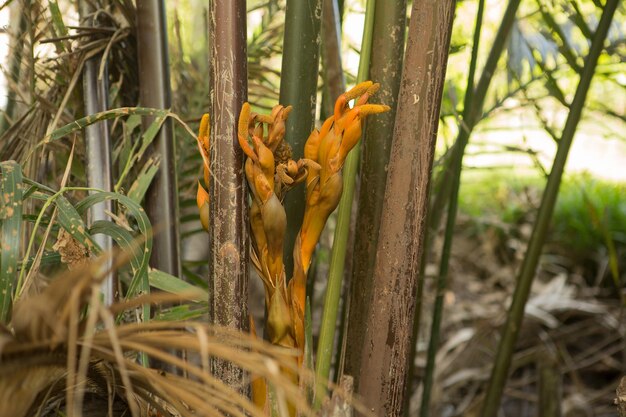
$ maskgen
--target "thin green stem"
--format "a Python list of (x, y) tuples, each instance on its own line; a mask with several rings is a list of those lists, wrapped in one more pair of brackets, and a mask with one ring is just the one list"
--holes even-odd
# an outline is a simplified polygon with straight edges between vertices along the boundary
[[(338, 208), (338, 214), (331, 256), (329, 275), (317, 349), (316, 376), (318, 381), (324, 381), (328, 380), (336, 329), (336, 324), (342, 285), (346, 252), (349, 234), (351, 211), (354, 194), (355, 183), (359, 157), (359, 147), (358, 143), (347, 157), (343, 169), (343, 192)], [(366, 80), (368, 76), (371, 51), (374, 17), (375, 0), (368, 0), (366, 6), (365, 21), (357, 81), (362, 82)], [(316, 405), (320, 405), (326, 391), (322, 385), (318, 385), (316, 392)]]
[(502, 333), (481, 414), (484, 417), (493, 417), (497, 416), (502, 395), (510, 367), (513, 353), (524, 315), (525, 306), (528, 298), (557, 198), (567, 156), (583, 110), (586, 98), (605, 39), (619, 0), (608, 0), (606, 4), (591, 45), (559, 143), (553, 166), (550, 173), (525, 257), (523, 261), (505, 324), (502, 329)]

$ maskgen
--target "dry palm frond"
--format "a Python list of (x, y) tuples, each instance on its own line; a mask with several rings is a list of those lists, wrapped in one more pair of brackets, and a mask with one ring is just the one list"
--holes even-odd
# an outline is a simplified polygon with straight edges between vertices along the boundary
[[(265, 378), (282, 399), (287, 398), (305, 415), (313, 413), (300, 389), (278, 371), (293, 362), (294, 352), (276, 348), (247, 335), (195, 322), (154, 322), (115, 324), (118, 313), (149, 303), (171, 302), (182, 297), (163, 294), (151, 295), (106, 307), (100, 302), (99, 289), (103, 274), (100, 261), (69, 271), (57, 278), (40, 294), (21, 298), (14, 307), (10, 329), (0, 329), (0, 415), (14, 416), (53, 415), (57, 409), (74, 416), (85, 415), (92, 407), (104, 412), (111, 410), (111, 415), (169, 415), (184, 416), (201, 415), (264, 416), (263, 411), (258, 409), (246, 398), (210, 375), (209, 369), (213, 357), (229, 361), (248, 372)], [(137, 359), (144, 357), (175, 367), (181, 374), (168, 373), (141, 365)], [(170, 353), (184, 351), (188, 357), (200, 357), (198, 365)]]
[[(23, 163), (31, 148), (49, 132), (82, 116), (80, 112), (83, 107), (79, 95), (82, 70), (87, 59), (99, 54), (104, 56), (103, 62), (108, 62), (108, 76), (113, 87), (109, 94), (118, 106), (137, 105), (137, 76), (134, 35), (134, 6), (127, 2), (115, 2), (107, 6), (101, 5), (94, 15), (102, 22), (103, 30), (95, 30), (89, 27), (65, 25), (62, 17), (51, 12), (52, 8), (39, 0), (32, 0), (22, 7), (29, 12), (24, 14), (29, 30), (20, 37), (27, 53), (22, 55), (12, 52), (22, 59), (20, 77), (14, 81), (9, 77), (9, 89), (14, 94), (17, 105), (14, 117), (7, 129), (0, 133), (0, 159), (14, 159)], [(70, 143), (59, 141), (31, 159), (31, 164), (25, 171), (31, 178), (50, 171), (51, 150), (68, 151)], [(71, 8), (70, 4), (64, 4), (65, 8)], [(104, 76), (102, 67), (99, 76)]]

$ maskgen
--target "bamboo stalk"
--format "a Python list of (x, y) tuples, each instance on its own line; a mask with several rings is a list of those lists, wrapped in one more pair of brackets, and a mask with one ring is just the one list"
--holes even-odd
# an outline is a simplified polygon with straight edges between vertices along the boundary
[[(316, 360), (316, 376), (318, 381), (328, 381), (336, 330), (336, 325), (343, 279), (346, 252), (349, 234), (351, 213), (360, 146), (358, 143), (348, 155), (343, 166), (343, 191), (338, 207), (337, 223), (335, 231), (331, 255), (326, 293), (319, 336)], [(357, 83), (367, 80), (369, 72), (376, 0), (367, 0), (358, 74), (357, 75)], [(323, 382), (316, 388), (316, 403), (320, 406), (326, 392)]]
[[(109, 128), (107, 121), (101, 121), (90, 125), (85, 128), (86, 158), (86, 166), (88, 187), (113, 192), (112, 161)], [(108, 110), (108, 74), (105, 69), (102, 79), (97, 79), (102, 55), (100, 54), (87, 60), (83, 70), (83, 88), (84, 106), (86, 115), (90, 115)], [(116, 276), (113, 272), (113, 258), (109, 257), (102, 265), (102, 271), (111, 271), (103, 281), (101, 289), (104, 305), (111, 306), (117, 299), (117, 287)], [(88, 221), (90, 225), (97, 221), (110, 219), (106, 212), (113, 212), (113, 200), (107, 200), (90, 208)], [(113, 250), (113, 239), (109, 236), (102, 234), (94, 235), (94, 240), (105, 253)], [(92, 6), (86, 2), (80, 2), (82, 19), (89, 19), (89, 15), (93, 12)], [(90, 19), (87, 26), (95, 26), (98, 24)]]
[[(247, 305), (249, 242), (248, 229), (247, 198), (243, 167), (243, 153), (238, 143), (236, 126), (242, 105), (247, 99), (246, 0), (215, 0), (210, 3), (209, 16), (209, 25), (211, 44), (211, 66), (210, 80), (213, 93), (211, 107), (211, 177), (209, 186), (210, 202), (210, 218), (215, 219), (210, 225), (209, 281), (210, 295), (209, 303), (210, 317), (214, 324), (247, 331), (249, 324)], [(247, 383), (244, 371), (226, 361), (216, 360), (211, 364), (214, 374), (227, 384), (241, 392), (245, 392)]]
[[(458, 205), (458, 195), (453, 194), (449, 202), (447, 220), (439, 273), (437, 279), (437, 290), (434, 305), (430, 336), (427, 354), (427, 361), (424, 378), (420, 410), (420, 417), (428, 417), (430, 410), (430, 397), (433, 385), (436, 353), (438, 348), (443, 311), (444, 296), (447, 288), (448, 269), (452, 246), (452, 242)], [(484, 8), (484, 0), (480, 0), (477, 12), (471, 57), (464, 103), (464, 108), (469, 108), (472, 102), (475, 76)], [(458, 194), (460, 176), (454, 176), (452, 187)]]
[[(151, 149), (153, 155), (159, 155), (161, 161), (159, 170), (146, 194), (146, 211), (155, 230), (153, 251), (151, 257), (151, 266), (175, 276), (180, 276), (180, 244), (177, 176), (175, 166), (174, 138), (171, 120), (166, 120), (157, 135)], [(143, 106), (164, 109), (171, 108), (171, 95), (166, 18), (164, 0), (137, 0), (137, 42), (140, 88), (140, 101)], [(147, 128), (152, 122), (153, 118), (145, 118), (143, 127)]]
[(538, 413), (539, 417), (559, 417), (563, 414), (561, 412), (562, 392), (562, 378), (558, 363), (558, 358), (556, 352), (549, 350), (542, 353), (542, 357), (537, 364), (539, 371), (539, 376), (538, 393), (539, 397), (538, 408)]
[(454, 1), (435, 2), (415, 0), (412, 7), (408, 39), (394, 130), (394, 138), (391, 150), (388, 176), (376, 257), (370, 308), (365, 321), (365, 335), (361, 353), (358, 394), (362, 397), (367, 408), (377, 415), (402, 416), (409, 358), (411, 335), (411, 322), (414, 315), (417, 274), (423, 247), (424, 222), (428, 206), (428, 195), (442, 93), (455, 5)]
[[(287, 0), (286, 9), (280, 93), (280, 103), (285, 106), (292, 105), (293, 107), (286, 124), (285, 140), (291, 145), (293, 154), (297, 159), (303, 155), (304, 144), (313, 128), (316, 104), (320, 41), (320, 32), (322, 9), (322, 0)], [(296, 187), (286, 196), (284, 205), (286, 209), (288, 227), (285, 239), (284, 252), (284, 260), (286, 276), (291, 276), (293, 271), (293, 254), (294, 244), (299, 231), (298, 225), (302, 223), (305, 201), (303, 187)]]
[(607, 0), (587, 57), (582, 72), (558, 146), (553, 165), (546, 186), (525, 257), (523, 261), (505, 324), (502, 329), (501, 337), (481, 413), (482, 417), (495, 417), (498, 412), (502, 395), (510, 367), (512, 357), (517, 339), (524, 315), (524, 310), (530, 291), (557, 198), (558, 192), (569, 150), (580, 119), (589, 87), (612, 20), (619, 0)]
[[(14, 85), (19, 84), (24, 48), (24, 44), (23, 40), (27, 29), (27, 13), (19, 13), (20, 15), (17, 27), (14, 36), (13, 44), (11, 50), (12, 51), (8, 74)], [(4, 114), (1, 115), (0, 120), (0, 136), (7, 130), (15, 115), (16, 101), (16, 93), (13, 88), (9, 88), (7, 96), (7, 100)], [(16, 13), (12, 9), (9, 13)]]
[(387, 104), (392, 111), (378, 115), (375, 123), (367, 123), (364, 129), (360, 172), (361, 178), (355, 232), (349, 295), (349, 308), (346, 333), (347, 343), (344, 373), (355, 377), (355, 388), (359, 385), (358, 374), (360, 357), (358, 353), (363, 342), (364, 332), (363, 322), (366, 315), (373, 282), (373, 272), (383, 200), (371, 196), (384, 196), (387, 176), (387, 167), (393, 134), (404, 49), (407, 5), (405, 0), (390, 2), (380, 1), (376, 2), (372, 43), (373, 52), (370, 63), (370, 78), (382, 86), (372, 101)]
[[(431, 230), (437, 230), (438, 225), (445, 206), (445, 195), (450, 193), (449, 197), (444, 240), (437, 284), (438, 291), (433, 318), (432, 329), (436, 329), (434, 338), (438, 339), (438, 328), (440, 327), (443, 292), (445, 290), (450, 256), (453, 241), (457, 210), (463, 157), (471, 132), (482, 116), (484, 101), (499, 59), (503, 52), (506, 40), (510, 32), (515, 15), (521, 0), (511, 0), (505, 11), (497, 34), (491, 48), (476, 89), (473, 88), (476, 66), (480, 31), (475, 30), (474, 37), (474, 44), (468, 77), (462, 120), (459, 126), (459, 132), (449, 157), (448, 167), (445, 171), (440, 187), (439, 193), (435, 198), (432, 215), (428, 222)], [(428, 402), (432, 383), (432, 374), (434, 370), (434, 350), (439, 340), (433, 340), (432, 335), (429, 345), (430, 364), (428, 361), (425, 378), (423, 398), (420, 413), (427, 413)], [(423, 290), (421, 282), (418, 288), (420, 297)], [(416, 334), (420, 328), (415, 328)], [(419, 322), (414, 325), (419, 326)]]
[(346, 89), (345, 82), (345, 78), (343, 74), (341, 50), (341, 23), (339, 19), (339, 13), (337, 4), (337, 0), (323, 0), (322, 31), (323, 40), (322, 51), (324, 65), (323, 69), (325, 76), (325, 82), (329, 95), (329, 110), (327, 116), (331, 115), (335, 101)]

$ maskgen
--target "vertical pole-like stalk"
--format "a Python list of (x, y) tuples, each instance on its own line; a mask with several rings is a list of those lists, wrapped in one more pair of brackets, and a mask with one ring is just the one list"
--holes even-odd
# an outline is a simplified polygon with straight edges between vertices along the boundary
[[(443, 314), (444, 297), (447, 286), (448, 269), (451, 252), (452, 236), (453, 236), (458, 202), (459, 176), (454, 176), (452, 187), (456, 192), (449, 201), (445, 236), (436, 288), (436, 294), (433, 311), (430, 337), (427, 354), (427, 362), (424, 374), (422, 395), (420, 411), (420, 417), (428, 417), (430, 410), (430, 397), (434, 380), (436, 353), (439, 346), (440, 331)], [(484, 8), (484, 0), (480, 0), (477, 13), (473, 41), (472, 51), (469, 70), (464, 103), (464, 108), (470, 108), (472, 101), (475, 75)]]
[[(463, 112), (458, 134), (452, 150), (441, 188), (450, 192), (447, 225), (454, 225), (456, 220), (456, 208), (450, 211), (450, 206), (458, 204), (450, 202), (458, 199), (462, 166), (464, 153), (473, 129), (480, 120), (482, 115), (485, 98), (496, 70), (497, 64), (501, 56), (516, 15), (521, 0), (510, 0), (499, 27), (480, 77), (479, 81), (475, 90), (473, 88), (473, 73), (468, 79), (468, 89), (465, 96)], [(451, 232), (446, 231), (448, 242), (443, 244), (451, 247), (453, 235)], [(437, 227), (439, 222), (438, 218), (431, 221), (431, 226)], [(443, 260), (440, 268), (447, 268), (447, 261)]]
[[(27, 14), (16, 10), (10, 10), (10, 15), (15, 15), (19, 13), (19, 18), (17, 27), (14, 34), (12, 34), (11, 59), (7, 75), (11, 80), (14, 85), (18, 84), (20, 77), (24, 47), (24, 39), (27, 28)], [(15, 89), (11, 87), (8, 90), (6, 106), (4, 110), (4, 114), (0, 114), (0, 136), (5, 132), (13, 118), (15, 113), (16, 103), (16, 96)], [(14, 9), (20, 7), (19, 4), (13, 4)]]
[[(293, 109), (286, 124), (285, 140), (291, 145), (293, 153), (295, 159), (302, 157), (305, 143), (314, 126), (316, 103), (319, 58), (321, 17), (322, 13), (322, 0), (287, 0), (281, 76), (280, 97), (280, 103), (285, 106), (292, 105)], [(285, 239), (284, 256), (286, 275), (291, 276), (293, 269), (293, 251), (294, 245), (304, 213), (304, 187), (296, 187), (286, 196), (285, 201), (288, 228)]]
[[(146, 194), (146, 210), (155, 231), (151, 262), (152, 267), (176, 276), (180, 276), (180, 258), (178, 192), (175, 162), (175, 149), (171, 120), (167, 119), (163, 124), (152, 146), (152, 152), (160, 157), (160, 168)], [(142, 106), (169, 110), (171, 106), (171, 93), (165, 5), (163, 0), (137, 0), (137, 42), (140, 90), (140, 102)], [(144, 126), (148, 126), (151, 120), (147, 120)]]
[(410, 359), (411, 325), (415, 307), (415, 295), (428, 203), (428, 195), (443, 86), (455, 6), (455, 1), (413, 0), (407, 47), (398, 102), (390, 160), (374, 270), (374, 282), (369, 300), (370, 305), (365, 324), (365, 336), (361, 351), (358, 394), (364, 399), (365, 405), (377, 415), (401, 416)]
[(406, 0), (401, 0), (392, 2), (380, 1), (376, 2), (372, 43), (372, 53), (369, 65), (369, 77), (372, 81), (380, 83), (381, 87), (371, 102), (388, 104), (392, 111), (378, 115), (375, 123), (366, 123), (362, 141), (361, 178), (355, 232), (348, 318), (347, 323), (347, 343), (344, 373), (355, 377), (355, 388), (359, 389), (358, 371), (360, 367), (360, 357), (359, 352), (363, 342), (364, 334), (363, 323), (367, 313), (368, 301), (371, 292), (373, 272), (383, 201), (380, 197), (384, 195), (387, 176), (387, 167), (392, 140), (404, 51), (404, 44), (406, 28)]
[[(210, 226), (211, 235), (209, 273), (210, 298), (209, 302), (210, 316), (214, 324), (244, 330), (248, 328), (247, 296), (248, 276), (248, 253), (249, 247), (246, 191), (243, 168), (243, 153), (237, 141), (237, 121), (243, 103), (247, 98), (246, 0), (214, 0), (210, 3), (209, 16), (209, 25), (211, 44), (211, 67), (210, 80), (212, 89), (211, 150), (210, 217), (213, 221)], [(224, 361), (215, 361), (212, 365), (214, 374), (228, 385), (244, 391), (245, 384), (243, 371)]]
[[(329, 273), (317, 350), (316, 365), (316, 378), (320, 381), (316, 393), (316, 401), (320, 404), (325, 393), (324, 386), (320, 383), (327, 380), (329, 375), (336, 328), (336, 324), (344, 272), (345, 258), (349, 234), (351, 212), (353, 200), (358, 162), (360, 145), (358, 143), (348, 155), (343, 167), (343, 190), (337, 211), (337, 225), (335, 231), (329, 269)], [(357, 76), (357, 83), (366, 81), (368, 77), (372, 47), (372, 41), (376, 0), (367, 0), (366, 5), (365, 20), (361, 48), (359, 68)]]
[[(85, 127), (86, 157), (86, 166), (88, 186), (108, 191), (113, 191), (112, 166), (111, 148), (108, 121), (102, 121)], [(104, 72), (102, 78), (97, 78), (102, 55), (100, 54), (86, 60), (83, 72), (83, 90), (85, 113), (89, 115), (108, 110), (108, 73)], [(101, 291), (106, 305), (112, 305), (117, 299), (117, 285), (115, 275), (111, 272), (103, 282)], [(90, 210), (89, 223), (110, 219), (106, 212), (112, 212), (114, 203), (110, 200), (94, 205)], [(114, 246), (111, 236), (101, 234), (94, 237), (96, 242), (104, 252), (110, 252)], [(81, 1), (81, 14), (84, 19), (90, 19), (90, 14), (94, 12), (88, 2)], [(112, 258), (110, 258), (102, 268), (111, 271), (112, 267)], [(88, 26), (95, 26), (97, 22), (91, 21)]]
[(482, 417), (495, 417), (498, 413), (502, 395), (508, 376), (513, 353), (524, 315), (524, 310), (528, 298), (557, 198), (562, 176), (570, 147), (579, 122), (592, 78), (619, 0), (608, 0), (606, 4), (591, 45), (583, 69), (558, 146), (553, 165), (546, 186), (525, 257), (521, 267), (505, 324), (502, 330), (501, 337), (482, 410)]
[(323, 69), (329, 95), (329, 106), (331, 110), (328, 115), (332, 112), (335, 100), (344, 92), (346, 88), (342, 65), (341, 44), (341, 23), (339, 19), (339, 12), (337, 4), (337, 0), (323, 0), (322, 35), (323, 43), (322, 47), (323, 63)]

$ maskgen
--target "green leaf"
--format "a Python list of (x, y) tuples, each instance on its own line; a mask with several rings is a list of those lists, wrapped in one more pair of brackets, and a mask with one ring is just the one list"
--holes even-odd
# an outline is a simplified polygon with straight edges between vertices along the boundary
[(164, 122), (168, 115), (166, 111), (162, 111), (161, 113), (156, 116), (154, 120), (146, 130), (142, 136), (141, 141), (141, 146), (136, 157), (138, 161), (139, 160), (152, 142), (160, 130)]
[(201, 288), (197, 287), (169, 274), (159, 270), (152, 270), (148, 273), (149, 277), (150, 285), (158, 289), (175, 294), (195, 292), (197, 295), (190, 299), (197, 302), (208, 302), (209, 295), (207, 291)]
[(143, 199), (147, 190), (159, 169), (160, 163), (160, 158), (149, 158), (142, 168), (136, 179), (131, 186), (127, 194), (132, 200), (139, 204)]
[[(168, 110), (139, 107), (124, 107), (101, 112), (86, 116), (70, 123), (56, 130), (45, 136), (42, 142), (44, 144), (52, 142), (62, 138), (74, 132), (82, 129), (89, 125), (100, 121), (113, 119), (118, 117), (131, 115), (152, 116), (157, 116), (157, 119), (164, 118), (168, 115)], [(148, 131), (144, 135), (145, 137), (148, 133)]]
[(118, 244), (125, 255), (129, 257), (129, 261), (134, 274), (138, 272), (141, 267), (141, 262), (142, 262), (140, 246), (137, 241), (131, 233), (123, 227), (110, 221), (100, 220), (93, 223), (89, 231), (91, 235), (102, 234), (109, 236)]
[(205, 302), (205, 305), (195, 305), (185, 304), (164, 309), (161, 309), (156, 315), (154, 319), (160, 321), (184, 321), (200, 319), (208, 314), (208, 306)]
[[(82, 214), (90, 207), (98, 203), (109, 200), (114, 200), (127, 209), (127, 214), (135, 218), (138, 228), (143, 240), (143, 249), (141, 252), (141, 260), (138, 268), (132, 279), (126, 294), (126, 299), (131, 298), (139, 294), (149, 294), (148, 265), (150, 256), (152, 249), (152, 230), (150, 222), (143, 208), (138, 204), (128, 197), (114, 192), (99, 192), (88, 196), (76, 205), (76, 210)], [(144, 320), (149, 319), (149, 314), (144, 310)]]
[(22, 191), (23, 187), (21, 166), (13, 160), (0, 163), (0, 169), (2, 176), (0, 183), (0, 222), (2, 229), (0, 243), (0, 323), (6, 323), (11, 309), (13, 293), (17, 269), (20, 244), (22, 217)]
[[(57, 265), (61, 263), (61, 256), (56, 252), (44, 252), (39, 261), (39, 266)], [(27, 269), (32, 267), (35, 257), (29, 257), (25, 265), (21, 261), (18, 265), (20, 269), (25, 268)]]
[[(68, 30), (64, 23), (63, 18), (56, 0), (49, 0), (48, 2), (52, 20), (54, 30), (58, 35), (63, 37), (68, 35)], [(58, 50), (62, 51), (66, 51), (65, 43), (68, 41), (58, 41), (54, 43)]]
[(66, 198), (59, 194), (55, 201), (58, 211), (58, 220), (60, 225), (64, 229), (75, 239), (86, 248), (92, 251), (97, 255), (101, 251), (99, 247), (92, 238), (87, 231), (87, 228), (79, 213), (76, 209)]

